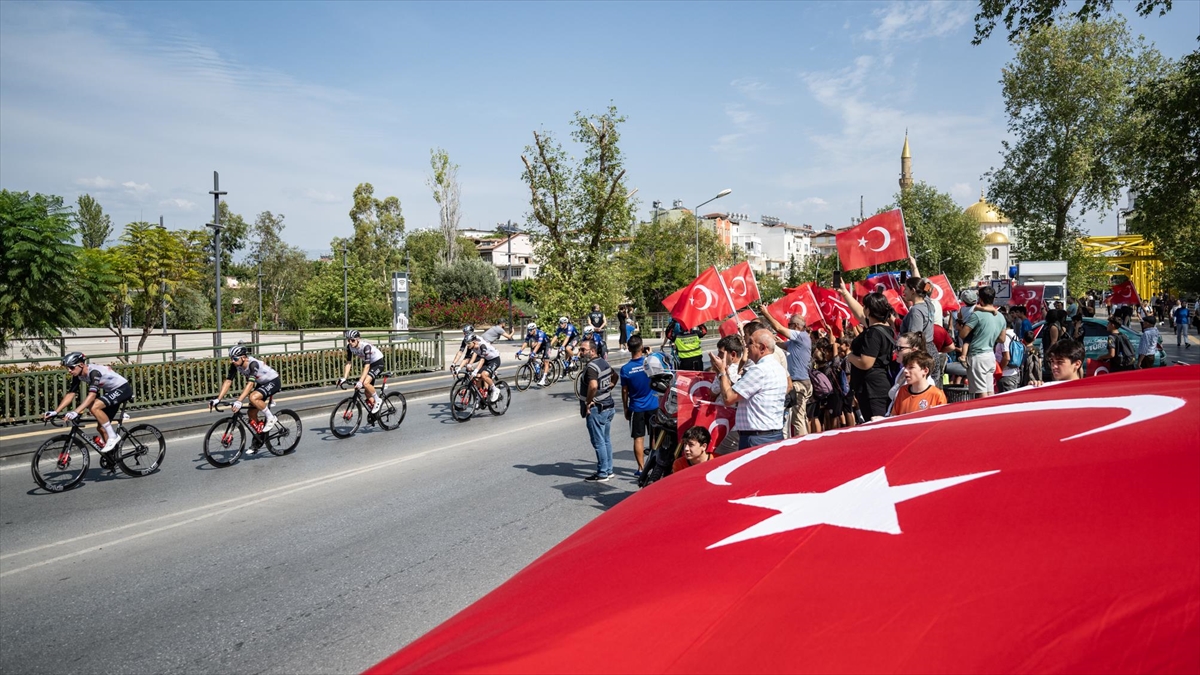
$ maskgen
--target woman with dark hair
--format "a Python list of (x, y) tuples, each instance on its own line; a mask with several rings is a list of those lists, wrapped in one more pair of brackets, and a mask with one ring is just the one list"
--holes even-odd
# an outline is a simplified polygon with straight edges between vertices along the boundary
[(903, 292), (905, 301), (909, 306), (909, 311), (902, 320), (900, 327), (900, 333), (916, 332), (921, 334), (924, 338), (924, 349), (931, 357), (935, 357), (937, 353), (934, 343), (933, 331), (935, 310), (934, 303), (929, 297), (932, 290), (932, 282), (923, 277), (910, 277), (905, 280)]
[(855, 392), (861, 414), (866, 421), (885, 416), (890, 404), (889, 392), (892, 383), (888, 372), (896, 346), (893, 328), (889, 321), (893, 313), (892, 307), (882, 293), (874, 292), (867, 295), (861, 304), (855, 299), (844, 283), (838, 290), (857, 319), (867, 327), (853, 340), (847, 360), (852, 365), (851, 388)]

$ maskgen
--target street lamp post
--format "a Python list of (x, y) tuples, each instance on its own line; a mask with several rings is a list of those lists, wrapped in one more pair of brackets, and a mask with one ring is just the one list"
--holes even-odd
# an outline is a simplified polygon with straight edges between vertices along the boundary
[(511, 332), (513, 325), (512, 279), (512, 264), (511, 247), (514, 230), (511, 219), (503, 228), (507, 235), (507, 279), (508, 315), (509, 319), (508, 326)]
[[(258, 281), (258, 331), (261, 333), (263, 323), (262, 318), (262, 280), (263, 276), (261, 262), (258, 263), (258, 271), (257, 275)], [(259, 340), (261, 341), (261, 336), (259, 336)]]
[(695, 208), (694, 215), (696, 221), (695, 244), (696, 268), (696, 276), (698, 277), (700, 273), (699, 248), (699, 208), (715, 200), (731, 194), (732, 189), (724, 189), (712, 198), (700, 204)]
[[(221, 289), (222, 284), (221, 273), (221, 257), (220, 234), (222, 227), (220, 220), (219, 204), (221, 196), (226, 195), (227, 192), (219, 190), (219, 173), (214, 170), (214, 188), (210, 193), (214, 198), (214, 218), (212, 223), (206, 224), (213, 229), (213, 246), (215, 266), (215, 279), (216, 287), (215, 291), (216, 307), (216, 332), (214, 338), (215, 346), (220, 347), (222, 343), (222, 312)], [(218, 348), (215, 352), (218, 358), (221, 356)]]
[[(167, 335), (167, 303), (166, 298), (167, 292), (167, 288), (165, 280), (165, 273), (160, 266), (161, 295), (162, 317), (162, 329), (163, 335)], [(165, 229), (163, 220), (163, 216), (160, 215), (160, 221), (159, 225), (160, 229)]]
[(344, 312), (344, 331), (348, 329), (348, 274), (347, 251), (347, 247), (344, 243), (342, 247), (343, 259)]
[(938, 264), (939, 270), (939, 274), (945, 273), (943, 271), (943, 264), (951, 259), (949, 256), (948, 258), (941, 260)]

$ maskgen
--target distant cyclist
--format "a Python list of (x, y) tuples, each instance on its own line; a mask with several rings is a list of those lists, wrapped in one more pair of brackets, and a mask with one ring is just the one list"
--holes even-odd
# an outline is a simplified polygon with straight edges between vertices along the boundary
[(470, 339), (470, 351), (472, 355), (468, 360), (465, 367), (470, 370), (478, 365), (481, 368), (478, 377), (484, 381), (488, 388), (489, 394), (489, 400), (493, 402), (499, 399), (500, 391), (493, 385), (496, 373), (501, 364), (500, 353), (492, 344), (477, 334), (473, 334)]
[(379, 349), (361, 337), (360, 331), (351, 329), (345, 332), (346, 342), (346, 360), (343, 375), (337, 382), (338, 387), (345, 383), (350, 373), (353, 358), (358, 357), (364, 364), (359, 378), (355, 387), (365, 389), (367, 396), (367, 401), (372, 413), (378, 413), (382, 404), (382, 397), (377, 397), (373, 383), (383, 374), (385, 357)]
[(450, 365), (453, 367), (459, 365), (466, 356), (469, 345), (469, 339), (474, 333), (474, 325), (468, 324), (462, 328), (463, 337), (459, 348)]
[(584, 328), (583, 335), (583, 340), (592, 342), (595, 346), (597, 355), (602, 358), (606, 358), (607, 353), (605, 337), (603, 332), (594, 328), (593, 326), (589, 325)]
[(542, 375), (538, 384), (541, 386), (547, 386), (546, 379), (549, 341), (545, 332), (539, 329), (536, 323), (532, 322), (526, 325), (525, 345), (529, 350), (531, 360), (537, 358), (540, 362), (540, 367)]
[(555, 336), (551, 342), (551, 346), (558, 346), (566, 351), (568, 362), (572, 357), (581, 337), (579, 332), (575, 325), (565, 316), (559, 317), (559, 323), (555, 332)]
[(90, 410), (96, 420), (103, 453), (111, 452), (120, 440), (111, 425), (111, 418), (122, 403), (133, 398), (133, 390), (128, 380), (105, 365), (88, 364), (85, 354), (79, 352), (70, 352), (61, 359), (62, 365), (66, 367), (71, 378), (67, 393), (55, 410), (44, 413), (44, 419), (55, 417), (77, 397), (77, 390), (81, 392), (86, 385), (87, 393), (79, 405), (65, 415), (65, 419), (72, 420), (85, 410)]
[[(230, 365), (226, 377), (216, 398), (209, 403), (215, 407), (228, 392), (235, 377), (239, 373), (247, 378), (247, 384), (232, 405), (234, 411), (239, 411), (248, 396), (251, 407), (248, 414), (252, 427), (264, 434), (273, 430), (278, 426), (277, 419), (269, 407), (268, 400), (281, 389), (281, 378), (275, 370), (261, 361), (250, 356), (248, 348), (242, 345), (236, 345), (229, 350)], [(253, 455), (259, 445), (257, 437), (247, 453)], [(261, 412), (267, 420), (259, 426), (258, 417)]]

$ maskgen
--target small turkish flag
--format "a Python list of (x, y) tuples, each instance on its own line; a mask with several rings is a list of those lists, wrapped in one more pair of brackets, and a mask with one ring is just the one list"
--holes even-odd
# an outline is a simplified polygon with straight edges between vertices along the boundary
[(813, 294), (816, 299), (823, 318), (831, 333), (835, 337), (840, 337), (843, 333), (843, 320), (848, 320), (851, 325), (859, 325), (850, 310), (848, 305), (837, 291), (814, 285), (811, 289)]
[(717, 449), (734, 425), (736, 414), (736, 408), (727, 406), (721, 401), (712, 387), (716, 374), (712, 372), (688, 371), (678, 371), (674, 387), (677, 405), (677, 437), (680, 441), (685, 430), (695, 426), (701, 426), (709, 431), (711, 438), (709, 446), (710, 451)]
[(961, 304), (957, 298), (949, 281), (945, 274), (941, 274), (929, 278), (933, 286), (932, 291), (930, 295), (931, 299), (938, 303), (944, 311), (951, 311), (961, 308)]
[(1115, 305), (1141, 305), (1140, 297), (1131, 281), (1127, 280), (1125, 282), (1112, 286), (1112, 303)]
[(890, 289), (887, 289), (882, 292), (897, 315), (897, 316), (902, 317), (906, 316), (908, 312), (908, 308), (900, 294), (895, 291)]
[(1044, 319), (1045, 315), (1043, 308), (1043, 295), (1044, 287), (1036, 286), (1014, 285), (1011, 290), (1010, 303), (1024, 306), (1029, 320), (1035, 323)]
[(909, 254), (907, 237), (902, 214), (900, 209), (894, 209), (865, 220), (858, 225), (836, 234), (835, 239), (841, 265), (843, 270), (852, 270), (908, 258)]
[(745, 323), (758, 319), (758, 315), (754, 311), (746, 309), (739, 312), (736, 318), (732, 318), (725, 321), (719, 326), (719, 334), (723, 337), (730, 335), (737, 334)]
[(855, 297), (860, 300), (870, 293), (890, 289), (899, 292), (900, 288), (898, 277), (898, 273), (884, 272), (868, 276), (864, 281), (855, 282), (854, 289)]
[(733, 309), (730, 305), (729, 294), (721, 276), (714, 267), (710, 267), (685, 288), (670, 313), (685, 329), (690, 329), (707, 321), (721, 319), (733, 313)]
[(784, 296), (766, 307), (766, 311), (780, 323), (785, 326), (789, 326), (789, 321), (793, 315), (798, 314), (805, 319), (806, 327), (822, 323), (822, 314), (816, 298), (812, 291), (814, 285), (811, 281), (792, 289)]
[(733, 302), (736, 308), (747, 307), (753, 302), (761, 299), (759, 290), (754, 273), (748, 262), (744, 261), (720, 273), (728, 289)]

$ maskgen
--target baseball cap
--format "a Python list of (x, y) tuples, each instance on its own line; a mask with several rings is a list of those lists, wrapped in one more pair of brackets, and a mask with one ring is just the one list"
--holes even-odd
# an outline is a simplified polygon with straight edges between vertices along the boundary
[(978, 295), (976, 291), (969, 289), (960, 292), (960, 301), (965, 304), (972, 305), (976, 304), (978, 301)]

